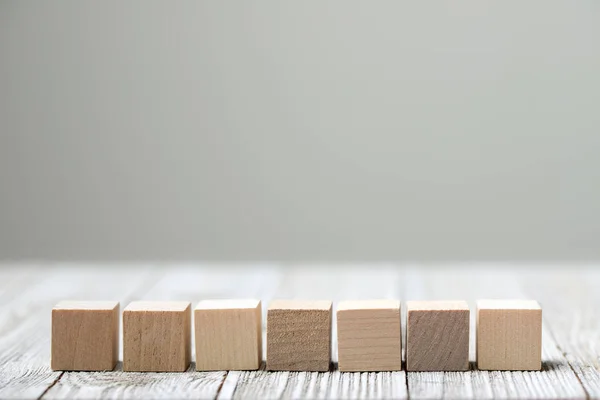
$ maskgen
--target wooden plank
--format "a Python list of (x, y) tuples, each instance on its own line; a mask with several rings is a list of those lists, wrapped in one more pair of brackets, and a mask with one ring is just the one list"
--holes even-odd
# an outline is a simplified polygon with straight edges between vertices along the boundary
[[(517, 270), (499, 266), (468, 268), (450, 265), (437, 269), (396, 269), (389, 265), (336, 268), (329, 266), (274, 269), (268, 266), (231, 268), (189, 265), (171, 267), (153, 271), (139, 287), (141, 291), (132, 290), (130, 283), (138, 279), (136, 267), (113, 269), (98, 265), (92, 269), (79, 266), (40, 269), (33, 273), (0, 268), (0, 297), (3, 301), (0, 311), (0, 398), (37, 398), (52, 385), (43, 398), (132, 398), (136, 397), (169, 398), (215, 397), (224, 398), (326, 398), (407, 398), (407, 379), (412, 398), (585, 398), (586, 390), (592, 398), (600, 397), (599, 348), (595, 343), (600, 343), (600, 316), (594, 305), (600, 303), (600, 273), (592, 269), (580, 271), (543, 269)], [(536, 372), (469, 371), (465, 372), (423, 373), (388, 372), (384, 373), (342, 373), (336, 370), (323, 373), (291, 372), (268, 373), (263, 370), (251, 372), (229, 372), (225, 380), (225, 372), (197, 373), (191, 366), (185, 374), (125, 374), (120, 370), (108, 373), (58, 373), (49, 370), (50, 309), (58, 301), (80, 293), (88, 299), (106, 299), (107, 292), (105, 286), (111, 287), (121, 294), (116, 300), (127, 302), (134, 299), (195, 301), (212, 298), (255, 297), (267, 301), (275, 297), (340, 300), (345, 299), (396, 298), (416, 300), (467, 298), (473, 307), (476, 298), (535, 298), (543, 305), (543, 370)], [(333, 359), (337, 361), (337, 337), (333, 335)], [(469, 358), (474, 361), (474, 340)], [(158, 276), (163, 276), (151, 289), (149, 283), (156, 281)], [(474, 333), (474, 313), (470, 329)]]
[(46, 277), (45, 269), (41, 268), (29, 267), (23, 268), (19, 266), (7, 265), (9, 266), (0, 266), (0, 303), (2, 306), (0, 308), (0, 364), (1, 366), (3, 353), (1, 345), (3, 336), (9, 333), (14, 324), (18, 322), (23, 316), (19, 315), (20, 296), (31, 287), (38, 283)]
[[(22, 351), (28, 347), (21, 345), (21, 336), (13, 334), (15, 330), (19, 328), (27, 317), (31, 307), (24, 308), (22, 302), (25, 298), (24, 294), (31, 292), (30, 288), (34, 287), (47, 276), (44, 269), (29, 266), (25, 267), (18, 265), (2, 265), (0, 269), (2, 280), (0, 284), (0, 298), (2, 306), (0, 310), (0, 398), (18, 398), (11, 388), (17, 387), (21, 393), (20, 397), (25, 397), (31, 391), (37, 393), (33, 388), (40, 387), (39, 396), (59, 373), (52, 373), (49, 368), (39, 365), (33, 365), (29, 360), (34, 353)], [(32, 326), (31, 321), (28, 319), (26, 327)], [(25, 332), (26, 328), (22, 328), (21, 333)]]
[[(28, 285), (16, 294), (8, 304), (4, 305), (0, 311), (0, 325), (2, 329), (0, 333), (0, 398), (38, 399), (63, 373), (50, 370), (50, 331), (52, 307), (61, 300), (70, 299), (103, 300), (107, 297), (117, 297), (126, 296), (140, 279), (147, 267), (126, 269), (100, 268), (76, 265), (48, 266), (36, 276), (32, 276), (33, 284)], [(117, 274), (120, 279), (114, 279)]]
[[(219, 394), (219, 399), (272, 398), (337, 398), (341, 399), (354, 398), (364, 398), (368, 399), (383, 398), (407, 399), (406, 376), (404, 371), (388, 372), (340, 372), (336, 370), (328, 372), (265, 372), (264, 368), (258, 371), (230, 371)], [(267, 303), (272, 297), (312, 300), (334, 300), (382, 298), (399, 298), (400, 278), (397, 267), (390, 265), (367, 266), (358, 265), (343, 268), (328, 266), (296, 266), (285, 269), (281, 283), (272, 296), (261, 298)], [(337, 362), (337, 338), (334, 334), (332, 339), (333, 353), (332, 359)], [(334, 317), (333, 325), (336, 330), (336, 321)]]
[[(121, 363), (117, 371), (96, 373), (67, 372), (46, 394), (43, 399), (74, 398), (116, 398), (123, 399), (144, 398), (161, 399), (216, 398), (226, 375), (226, 371), (204, 372), (196, 372), (193, 362), (185, 373), (133, 373), (123, 372)], [(277, 272), (270, 267), (229, 268), (225, 266), (212, 267), (208, 266), (188, 265), (186, 266), (170, 266), (166, 275), (154, 286), (134, 299), (139, 300), (170, 301), (191, 301), (195, 303), (200, 300), (237, 297), (257, 297), (258, 291), (263, 289), (265, 283), (270, 284), (277, 280)]]
[[(543, 346), (542, 351), (543, 367), (542, 371), (527, 372), (517, 371), (504, 372), (471, 370), (466, 372), (408, 373), (408, 390), (411, 398), (445, 398), (449, 397), (467, 399), (508, 398), (571, 398), (576, 399), (585, 398), (586, 394), (555, 341), (547, 326), (543, 325)], [(442, 300), (464, 298), (473, 306), (477, 298), (527, 298), (519, 283), (523, 272), (504, 268), (447, 266), (446, 268), (414, 269), (408, 271), (405, 292), (408, 297), (415, 300), (436, 299)], [(475, 328), (475, 316), (472, 312), (471, 323), (470, 361), (475, 362), (474, 340)], [(548, 306), (543, 304), (545, 313)]]
[(525, 291), (538, 298), (543, 307), (544, 321), (550, 327), (552, 337), (559, 345), (560, 350), (579, 379), (590, 398), (600, 398), (600, 310), (598, 306), (600, 302), (600, 273), (595, 266), (587, 267), (562, 266), (564, 267), (547, 270), (542, 274), (535, 274), (533, 271), (521, 277), (521, 281)]
[(359, 398), (368, 399), (405, 399), (407, 394), (406, 387), (406, 377), (404, 371), (384, 372), (341, 372), (337, 370), (329, 372), (271, 372), (263, 370), (256, 371), (230, 371), (219, 395), (218, 399), (273, 398), (271, 399), (286, 398), (299, 399), (303, 398), (322, 399), (332, 398), (339, 399), (355, 399)]
[[(409, 397), (411, 399), (440, 399), (444, 398), (444, 394), (446, 381), (444, 372), (407, 372), (407, 381)], [(458, 386), (457, 394), (462, 395), (464, 399), (470, 398), (464, 389), (469, 386), (465, 385)], [(459, 396), (455, 398), (460, 398)]]
[(17, 264), (0, 264), (0, 303), (4, 309), (8, 302), (15, 298), (19, 293), (23, 289), (38, 282), (44, 275), (43, 273), (45, 269), (41, 266), (28, 264), (21, 265)]
[(185, 373), (123, 372), (121, 362), (115, 371), (107, 372), (66, 372), (56, 384), (44, 395), (42, 399), (111, 399), (115, 398), (124, 399), (193, 399), (215, 398), (225, 376), (225, 372), (195, 372), (195, 367), (192, 363)]

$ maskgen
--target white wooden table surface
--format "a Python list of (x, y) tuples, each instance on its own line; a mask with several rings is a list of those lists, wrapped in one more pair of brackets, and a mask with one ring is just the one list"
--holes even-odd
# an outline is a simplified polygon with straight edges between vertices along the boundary
[[(597, 265), (581, 266), (455, 265), (431, 266), (382, 264), (356, 265), (195, 265), (137, 265), (116, 263), (109, 265), (52, 264), (29, 265), (9, 264), (0, 265), (0, 398), (36, 399), (71, 398), (220, 398), (457, 398), (461, 399), (514, 398), (600, 398), (600, 270)], [(120, 300), (123, 308), (131, 299), (188, 300), (194, 303), (203, 298), (254, 297), (263, 299), (263, 309), (272, 298), (329, 299), (333, 300), (373, 298), (424, 299), (467, 299), (472, 307), (477, 298), (536, 298), (543, 306), (543, 370), (538, 372), (511, 372), (477, 371), (474, 366), (467, 372), (414, 373), (396, 372), (368, 373), (341, 373), (335, 369), (327, 373), (279, 372), (195, 372), (193, 363), (187, 373), (123, 373), (120, 364), (115, 371), (98, 373), (56, 372), (49, 369), (51, 306), (63, 299)], [(475, 361), (474, 346), (474, 315), (472, 311), (471, 361)], [(334, 322), (333, 358), (337, 360)]]

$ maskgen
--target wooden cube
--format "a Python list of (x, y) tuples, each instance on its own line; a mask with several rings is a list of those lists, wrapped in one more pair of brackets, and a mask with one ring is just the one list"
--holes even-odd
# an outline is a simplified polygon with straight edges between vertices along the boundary
[(542, 311), (538, 302), (531, 300), (479, 300), (477, 304), (477, 361), (478, 369), (485, 370), (541, 370), (542, 336)]
[(332, 301), (324, 301), (276, 300), (270, 303), (267, 313), (267, 369), (278, 371), (329, 371), (331, 359), (331, 335), (332, 313)]
[(463, 301), (408, 301), (407, 306), (407, 339), (406, 353), (407, 371), (463, 371), (469, 369), (469, 339), (470, 311), (467, 302)]
[(94, 371), (113, 370), (118, 360), (119, 324), (119, 303), (114, 301), (62, 301), (55, 306), (52, 311), (51, 369), (55, 370), (78, 371)]
[(182, 372), (187, 370), (191, 359), (191, 303), (181, 301), (163, 302), (137, 301), (129, 304), (125, 309), (123, 315), (123, 367), (123, 371), (154, 372)]
[(206, 300), (200, 302), (195, 309), (196, 370), (201, 371), (238, 370), (256, 370), (260, 367), (262, 360), (262, 309), (260, 300)]
[(337, 318), (338, 350), (338, 367), (340, 371), (400, 371), (402, 366), (401, 351), (400, 301), (394, 300), (366, 300), (364, 301), (346, 301), (338, 303)]

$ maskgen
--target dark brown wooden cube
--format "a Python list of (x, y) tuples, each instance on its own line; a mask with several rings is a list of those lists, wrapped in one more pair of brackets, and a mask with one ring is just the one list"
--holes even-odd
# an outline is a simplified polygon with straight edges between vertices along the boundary
[(407, 306), (407, 342), (406, 353), (407, 371), (463, 371), (469, 369), (469, 336), (470, 312), (468, 304), (464, 301), (408, 301)]

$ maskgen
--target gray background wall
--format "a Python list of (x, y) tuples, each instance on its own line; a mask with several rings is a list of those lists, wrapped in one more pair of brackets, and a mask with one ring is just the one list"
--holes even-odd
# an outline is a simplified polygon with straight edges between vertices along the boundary
[(0, 258), (102, 259), (345, 260), (586, 260), (600, 257), (600, 2), (592, 1), (399, 2), (395, 1), (199, 1), (195, 2), (113, 1), (0, 1)]

